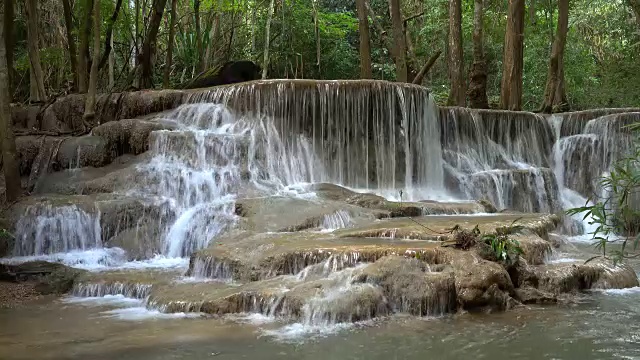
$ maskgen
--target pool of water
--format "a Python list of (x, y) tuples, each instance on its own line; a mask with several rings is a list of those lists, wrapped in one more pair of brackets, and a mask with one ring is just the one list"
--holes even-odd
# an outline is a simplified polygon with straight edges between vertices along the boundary
[(179, 314), (169, 316), (146, 311), (131, 299), (117, 298), (91, 301), (74, 299), (44, 300), (18, 309), (0, 310), (0, 359), (214, 359), (400, 359), (640, 359), (640, 289), (590, 294), (569, 305), (525, 308), (498, 314), (461, 314), (449, 317), (425, 319), (398, 316), (348, 328), (326, 329), (308, 329), (262, 321), (258, 318), (224, 319), (196, 317)]

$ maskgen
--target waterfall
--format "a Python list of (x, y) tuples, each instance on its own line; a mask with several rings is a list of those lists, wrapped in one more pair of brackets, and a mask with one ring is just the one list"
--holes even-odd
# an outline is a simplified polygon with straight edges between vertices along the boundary
[[(157, 222), (152, 225), (162, 240), (161, 255), (168, 257), (185, 257), (209, 245), (211, 241), (236, 223), (235, 204), (237, 198), (288, 193), (300, 184), (327, 182), (386, 195), (403, 191), (403, 199), (412, 201), (454, 197), (460, 200), (487, 199), (499, 208), (528, 212), (554, 212), (581, 205), (593, 194), (599, 194), (598, 180), (632, 144), (630, 135), (622, 126), (638, 120), (639, 113), (613, 113), (608, 110), (555, 115), (548, 118), (532, 113), (456, 108), (437, 108), (428, 90), (420, 86), (380, 81), (346, 81), (270, 80), (217, 87), (188, 93), (184, 105), (155, 117), (173, 124), (172, 130), (153, 131), (149, 137), (150, 161), (138, 165), (138, 183), (126, 194), (147, 200), (157, 208)], [(34, 256), (101, 249), (113, 234), (100, 228), (100, 213), (80, 206), (33, 205), (17, 223), (14, 256)], [(353, 221), (347, 211), (325, 215), (318, 226), (322, 232), (351, 226)]]
[(13, 251), (13, 256), (32, 256), (71, 252), (71, 251), (96, 249), (102, 247), (100, 220), (100, 214), (96, 208), (95, 213), (89, 213), (74, 205), (54, 207), (50, 204), (38, 204), (27, 207), (24, 214), (17, 222), (15, 236), (15, 243)]
[(553, 172), (549, 169), (550, 161), (549, 157), (554, 140), (552, 127), (543, 117), (530, 113), (467, 109), (463, 108), (441, 108), (440, 117), (443, 150), (448, 187), (453, 192), (467, 199), (486, 199), (501, 209), (505, 208), (527, 212), (553, 212), (557, 210), (558, 187)]
[[(629, 131), (624, 126), (639, 120), (640, 113), (615, 113), (611, 114), (606, 110), (591, 112), (583, 112), (570, 114), (565, 117), (555, 116), (549, 120), (553, 123), (560, 123), (558, 137), (553, 149), (553, 168), (560, 190), (560, 198), (564, 209), (579, 207), (594, 204), (590, 199), (600, 199), (605, 198), (605, 190), (599, 184), (602, 177), (607, 175), (616, 161), (633, 149), (633, 140)], [(596, 231), (597, 225), (590, 224), (591, 218), (583, 219), (584, 215), (579, 214), (573, 216), (573, 227), (579, 227), (578, 231), (571, 231), (575, 233), (588, 235)]]
[(362, 188), (380, 192), (404, 189), (409, 197), (416, 200), (428, 198), (443, 192), (442, 152), (440, 142), (440, 132), (435, 105), (427, 89), (419, 86), (378, 81), (328, 81), (273, 80), (256, 83), (242, 84), (212, 89), (206, 92), (192, 95), (189, 102), (209, 102), (225, 104), (239, 114), (259, 119), (266, 118), (273, 120), (274, 130), (280, 134), (282, 142), (280, 146), (288, 152), (297, 153), (302, 149), (316, 155), (324, 170), (322, 180), (354, 188)]

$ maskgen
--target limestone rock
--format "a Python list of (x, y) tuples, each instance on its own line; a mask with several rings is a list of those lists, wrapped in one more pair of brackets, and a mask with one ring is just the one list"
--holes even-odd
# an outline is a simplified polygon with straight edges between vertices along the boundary
[(539, 280), (539, 289), (545, 291), (557, 294), (562, 293), (567, 293), (590, 289), (615, 289), (628, 288), (638, 286), (638, 279), (634, 270), (627, 265), (621, 265), (615, 266), (604, 261), (595, 260), (589, 263), (560, 264), (546, 265), (535, 267), (535, 273)]
[(0, 267), (0, 278), (15, 277), (16, 281), (33, 280), (37, 281), (35, 289), (42, 294), (63, 294), (69, 292), (72, 288), (76, 279), (86, 272), (85, 270), (74, 269), (59, 263), (53, 263), (42, 261), (35, 261), (14, 265), (4, 265)]
[(108, 240), (106, 245), (110, 247), (119, 247), (126, 251), (128, 260), (139, 260), (148, 259), (162, 252), (162, 248), (161, 229), (157, 219), (147, 216), (138, 220), (136, 225), (125, 230), (119, 232)]
[(556, 295), (542, 291), (532, 287), (524, 287), (515, 289), (515, 299), (516, 299), (523, 304), (536, 304), (540, 305), (542, 304), (557, 303), (558, 300)]
[(473, 309), (506, 310), (509, 306), (514, 289), (510, 276), (504, 268), (497, 263), (484, 260), (476, 257), (476, 255), (470, 252), (457, 251), (451, 254), (452, 259), (451, 263), (454, 269), (458, 301), (462, 308), (467, 309)]
[(427, 316), (440, 315), (456, 311), (456, 288), (453, 273), (449, 271), (441, 272), (431, 272), (429, 265), (416, 259), (393, 255), (384, 257), (372, 264), (365, 267), (357, 276), (357, 281), (373, 284), (380, 286), (394, 311), (413, 314), (420, 316)]

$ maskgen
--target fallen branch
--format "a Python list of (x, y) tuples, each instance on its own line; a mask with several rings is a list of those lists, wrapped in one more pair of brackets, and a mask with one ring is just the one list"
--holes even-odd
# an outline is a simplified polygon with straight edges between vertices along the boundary
[(423, 15), (424, 15), (424, 11), (419, 13), (408, 17), (403, 20), (403, 24), (404, 23), (406, 27), (406, 24), (407, 22), (419, 17)]
[(425, 64), (421, 69), (419, 73), (417, 74), (412, 83), (415, 84), (421, 84), (424, 77), (429, 71), (432, 68), (436, 61), (438, 59), (442, 52), (441, 50), (438, 50)]

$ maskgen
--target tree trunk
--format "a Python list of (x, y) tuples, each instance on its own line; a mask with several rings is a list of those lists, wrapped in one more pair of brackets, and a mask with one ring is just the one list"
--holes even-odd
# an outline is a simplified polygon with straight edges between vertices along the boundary
[(451, 106), (465, 106), (466, 102), (463, 55), (461, 20), (462, 13), (461, 4), (461, 0), (449, 0), (449, 69), (450, 91), (449, 98), (447, 104)]
[(395, 55), (396, 73), (396, 81), (401, 82), (407, 82), (408, 79), (406, 53), (406, 46), (403, 29), (403, 23), (400, 6), (400, 0), (389, 0), (389, 9), (392, 21), (393, 35), (396, 57)]
[[(9, 94), (13, 95), (14, 77), (13, 65), (14, 55), (14, 42), (15, 44), (14, 35), (14, 0), (4, 0), (4, 9), (3, 30), (5, 35), (4, 42), (6, 53), (7, 70)], [(11, 101), (12, 97), (11, 95), (9, 99)]]
[(167, 0), (153, 0), (153, 10), (152, 12), (148, 30), (143, 43), (141, 56), (141, 75), (140, 88), (151, 88), (153, 85), (153, 60), (152, 62), (156, 48), (157, 37), (163, 14), (166, 3)]
[[(213, 59), (214, 51), (213, 49), (217, 47), (217, 40), (219, 36), (220, 28), (220, 13), (216, 12), (214, 15), (213, 24), (210, 30), (209, 35), (209, 40), (208, 44), (206, 48), (204, 60), (204, 67), (207, 71), (214, 63)], [(255, 41), (255, 39), (252, 40)]]
[(88, 84), (88, 68), (89, 46), (89, 39), (91, 31), (91, 17), (94, 0), (82, 0), (83, 9), (82, 26), (79, 36), (79, 45), (78, 60), (77, 64), (78, 68), (78, 89), (79, 93), (86, 93)]
[(369, 26), (367, 10), (365, 4), (365, 0), (356, 0), (358, 18), (359, 20), (359, 28), (360, 42), (359, 46), (360, 54), (360, 60), (361, 78), (366, 79), (372, 78), (371, 56), (370, 41)]
[(470, 73), (470, 83), (468, 91), (469, 106), (473, 108), (480, 108), (484, 109), (489, 108), (487, 94), (486, 90), (487, 86), (487, 77), (486, 62), (483, 47), (483, 19), (484, 15), (483, 0), (475, 0), (474, 17), (473, 44), (473, 64)]
[(541, 107), (540, 111), (545, 113), (560, 112), (568, 110), (568, 106), (564, 84), (564, 54), (568, 29), (569, 0), (558, 0), (558, 21), (556, 35), (553, 44), (549, 65), (548, 74), (544, 97), (544, 101)]
[(40, 48), (39, 44), (38, 35), (37, 0), (26, 0), (26, 5), (28, 28), (28, 49), (30, 65), (31, 79), (34, 82), (32, 88), (36, 92), (31, 94), (31, 102), (42, 102), (46, 101), (46, 96), (44, 84), (44, 74), (41, 65), (39, 53)]
[(91, 123), (95, 117), (95, 108), (97, 87), (98, 73), (100, 54), (100, 26), (101, 22), (100, 15), (100, 0), (94, 0), (93, 21), (93, 55), (89, 82), (88, 93), (86, 99), (83, 119), (85, 123)]
[[(108, 60), (108, 84), (109, 90), (114, 89), (115, 85), (115, 57), (113, 52), (112, 51), (109, 55)], [(111, 49), (113, 46), (113, 36), (112, 38), (111, 36), (110, 41)]]
[(318, 75), (318, 77), (321, 73), (321, 46), (320, 37), (319, 24), (317, 4), (317, 0), (312, 0), (313, 11), (314, 25), (314, 29), (316, 48), (316, 64)]
[(255, 53), (256, 49), (256, 35), (257, 31), (256, 20), (257, 4), (254, 3), (253, 6), (251, 18), (251, 56), (253, 57)]
[(522, 106), (523, 53), (524, 41), (525, 0), (509, 0), (507, 21), (504, 50), (502, 79), (501, 84), (501, 106), (503, 109), (516, 111), (521, 110)]
[(233, 43), (235, 32), (236, 15), (235, 6), (235, 0), (232, 0), (232, 8), (234, 9), (231, 14), (231, 27), (230, 31), (229, 40), (227, 44), (227, 49), (224, 56), (224, 61), (225, 63), (231, 60), (232, 56), (233, 48)]
[(65, 24), (67, 40), (68, 44), (68, 49), (70, 61), (70, 65), (73, 78), (73, 89), (76, 90), (78, 85), (77, 58), (76, 57), (76, 44), (75, 39), (73, 35), (73, 13), (71, 7), (70, 0), (62, 0), (65, 20)]
[(637, 24), (639, 29), (640, 29), (640, 0), (628, 0), (629, 5), (631, 8), (635, 16), (636, 24)]
[(422, 84), (424, 77), (429, 71), (435, 63), (436, 61), (442, 53), (442, 51), (438, 50), (424, 65), (416, 76), (411, 83), (416, 84)]
[(113, 45), (113, 28), (118, 18), (120, 10), (122, 4), (122, 0), (117, 0), (114, 11), (109, 21), (107, 28), (105, 39), (105, 50), (99, 63), (99, 70), (104, 68), (107, 62), (111, 57)]
[(21, 181), (19, 173), (19, 163), (14, 134), (13, 134), (10, 104), (11, 96), (9, 86), (9, 70), (7, 60), (7, 51), (5, 46), (8, 35), (5, 33), (7, 16), (5, 18), (7, 8), (3, 6), (3, 16), (0, 17), (2, 23), (0, 27), (0, 132), (2, 136), (0, 139), (2, 151), (3, 169), (5, 180), (6, 191), (5, 193), (7, 202), (13, 202), (19, 197), (22, 191), (21, 186)]
[(267, 78), (269, 63), (270, 34), (271, 23), (274, 11), (275, 4), (275, 0), (271, 0), (268, 11), (268, 16), (266, 20), (265, 35), (265, 41), (263, 59), (263, 63), (262, 80)]
[(165, 65), (163, 77), (163, 88), (170, 88), (170, 78), (172, 63), (173, 50), (175, 39), (175, 32), (177, 17), (177, 4), (178, 0), (172, 0), (171, 5), (171, 15), (169, 31), (168, 47), (167, 49)]
[(201, 33), (200, 10), (200, 0), (194, 0), (193, 3), (194, 14), (195, 32), (197, 55), (198, 60), (197, 65), (198, 73), (202, 72), (204, 63), (203, 58), (204, 53), (203, 48), (203, 43)]

